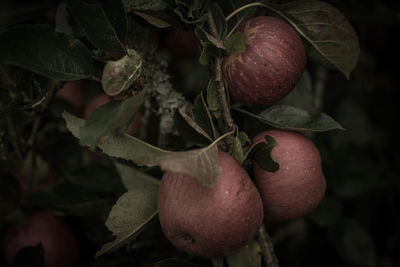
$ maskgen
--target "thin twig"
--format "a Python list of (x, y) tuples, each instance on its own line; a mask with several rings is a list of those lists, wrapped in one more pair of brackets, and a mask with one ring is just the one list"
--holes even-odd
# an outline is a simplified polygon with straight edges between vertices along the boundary
[(263, 255), (264, 261), (267, 267), (279, 267), (279, 263), (274, 251), (272, 240), (266, 230), (264, 225), (262, 225), (259, 230), (257, 238), (260, 246), (262, 255)]
[[(222, 58), (218, 56), (215, 60), (215, 79), (218, 85), (218, 91), (221, 104), (223, 111), (224, 121), (225, 119), (226, 125), (226, 131), (230, 131), (232, 129), (233, 125), (233, 120), (230, 111), (224, 82), (222, 74)], [(215, 38), (219, 39), (216, 25), (214, 19), (212, 15), (211, 9), (208, 9), (207, 17), (208, 19), (208, 23), (212, 34)]]

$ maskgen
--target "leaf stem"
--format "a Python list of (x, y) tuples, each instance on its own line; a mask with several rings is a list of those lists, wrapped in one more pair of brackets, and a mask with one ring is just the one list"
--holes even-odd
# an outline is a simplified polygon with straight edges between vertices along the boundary
[[(233, 121), (232, 116), (230, 112), (230, 109), (224, 82), (222, 75), (222, 57), (216, 57), (215, 62), (215, 81), (217, 82), (218, 86), (218, 92), (221, 104), (223, 111), (223, 115), (226, 125), (226, 127), (225, 132), (231, 130), (233, 126)], [(211, 9), (209, 7), (207, 14), (208, 23), (213, 36), (218, 39), (218, 34), (217, 29), (212, 13)]]
[(265, 263), (267, 267), (279, 267), (279, 263), (274, 251), (273, 244), (271, 239), (265, 228), (264, 223), (260, 228), (257, 237)]

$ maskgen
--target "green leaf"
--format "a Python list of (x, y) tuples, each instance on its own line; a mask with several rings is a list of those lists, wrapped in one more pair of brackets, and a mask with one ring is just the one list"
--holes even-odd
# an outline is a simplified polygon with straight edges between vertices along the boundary
[(194, 121), (214, 140), (217, 136), (216, 129), (211, 116), (210, 112), (209, 112), (202, 93), (198, 95), (194, 101), (193, 107), (193, 111)]
[(211, 114), (217, 119), (219, 119), (221, 116), (221, 105), (219, 100), (219, 96), (217, 83), (213, 78), (211, 79), (210, 80), (207, 89), (207, 96), (206, 94), (207, 100), (207, 104), (211, 111)]
[(276, 128), (292, 130), (320, 132), (333, 130), (337, 129), (340, 130), (344, 130), (344, 128), (332, 118), (325, 113), (313, 114), (305, 110), (298, 108), (290, 106), (282, 105), (274, 105), (261, 112), (258, 116), (250, 112), (236, 108), (232, 108), (235, 110), (258, 119), (263, 123)]
[(120, 1), (106, 0), (98, 1), (100, 0), (67, 0), (68, 8), (76, 21), (82, 28), (91, 43), (101, 50), (112, 52), (126, 52), (121, 41), (125, 36), (127, 28), (127, 19), (122, 5)]
[(98, 144), (103, 142), (102, 140), (106, 138), (110, 135), (117, 129), (122, 126), (125, 126), (132, 118), (144, 101), (145, 94), (147, 93), (143, 90), (138, 94), (121, 101), (111, 101), (101, 106), (97, 109), (93, 111), (80, 129), (79, 134), (81, 142), (93, 148)]
[(122, 58), (116, 61), (108, 61), (105, 66), (103, 71), (102, 78), (102, 86), (105, 93), (111, 96), (114, 96), (129, 88), (141, 75), (143, 66), (143, 61), (139, 54), (133, 49), (128, 49), (127, 52), (128, 54)]
[(166, 28), (171, 26), (171, 24), (163, 19), (164, 18), (157, 17), (157, 16), (152, 14), (152, 12), (144, 12), (134, 11), (134, 15), (135, 14), (141, 17), (154, 26), (158, 27), (159, 28)]
[[(101, 150), (110, 156), (122, 158), (127, 160), (131, 160), (138, 165), (151, 167), (154, 166), (161, 166), (162, 169), (186, 174), (198, 180), (202, 184), (206, 186), (213, 186), (219, 174), (218, 155), (217, 143), (234, 132), (228, 132), (216, 140), (208, 146), (201, 149), (179, 152), (162, 150), (143, 141), (125, 134), (117, 133), (104, 137), (103, 142), (98, 145)], [(80, 139), (80, 127), (84, 126), (85, 120), (76, 117), (64, 111), (63, 116), (67, 127), (76, 138)]]
[(245, 49), (246, 48), (245, 46), (246, 40), (244, 36), (241, 32), (236, 32), (227, 38), (223, 43), (224, 47), (225, 47), (229, 54), (238, 54), (242, 53)]
[(308, 59), (321, 63), (329, 67), (330, 66), (340, 71), (348, 78), (355, 67), (357, 63), (360, 51), (358, 39), (356, 32), (348, 21), (340, 11), (332, 6), (328, 3), (320, 1), (294, 1), (286, 4), (274, 5), (266, 3), (266, 7), (275, 12), (290, 23), (296, 30), (309, 44), (308, 51)]
[(158, 188), (156, 187), (151, 186), (147, 187), (142, 187), (129, 191), (121, 196), (111, 210), (105, 223), (107, 227), (113, 234), (116, 237), (114, 241), (104, 244), (100, 250), (96, 252), (96, 257), (112, 251), (124, 245), (135, 238), (139, 232), (143, 229), (148, 222), (157, 215), (157, 196)]
[(256, 143), (251, 146), (246, 154), (245, 159), (246, 160), (248, 159), (254, 162), (261, 168), (266, 171), (273, 172), (279, 170), (279, 163), (276, 162), (272, 157), (271, 153), (273, 148), (279, 144), (274, 140), (274, 138), (266, 134), (265, 138), (266, 142), (261, 142), (261, 141)]
[(221, 8), (217, 2), (212, 2), (211, 9), (212, 16), (214, 20), (215, 26), (216, 24), (216, 29), (218, 34), (217, 38), (220, 40), (224, 40), (227, 34), (227, 23), (225, 19), (225, 16)]
[(234, 158), (238, 161), (240, 165), (243, 163), (244, 159), (244, 154), (242, 144), (240, 138), (237, 136), (236, 136), (233, 141), (233, 154)]
[(328, 229), (328, 240), (331, 242), (332, 246), (337, 252), (343, 260), (352, 265), (369, 267), (376, 266), (376, 252), (375, 248), (374, 243), (370, 234), (365, 228), (356, 221), (351, 219), (342, 219), (341, 221)]
[(199, 266), (195, 264), (190, 262), (191, 261), (181, 259), (169, 258), (171, 259), (167, 259), (156, 262), (155, 266), (158, 267), (197, 267)]
[(162, 0), (122, 0), (122, 2), (126, 9), (131, 11), (136, 10), (149, 10), (158, 11), (167, 8), (167, 4)]
[(136, 169), (132, 167), (115, 162), (115, 165), (125, 186), (125, 187), (128, 191), (133, 190), (144, 187), (147, 188), (158, 188), (160, 181), (157, 179)]
[(109, 201), (105, 199), (101, 199), (91, 191), (79, 186), (68, 183), (62, 183), (52, 187), (42, 188), (37, 191), (30, 194), (23, 200), (24, 204), (35, 207), (45, 209), (49, 209), (63, 213), (72, 216), (89, 216), (104, 211), (104, 209), (108, 207)]
[(66, 81), (84, 79), (94, 75), (94, 71), (93, 62), (90, 54), (86, 47), (77, 39), (70, 39), (67, 35), (55, 32), (54, 28), (42, 25), (25, 25), (11, 28), (5, 31), (0, 34), (0, 62), (18, 66), (52, 79)]
[(179, 108), (175, 110), (174, 118), (174, 122), (176, 127), (182, 136), (188, 140), (197, 144), (209, 144), (213, 141), (211, 137), (188, 115), (180, 108)]

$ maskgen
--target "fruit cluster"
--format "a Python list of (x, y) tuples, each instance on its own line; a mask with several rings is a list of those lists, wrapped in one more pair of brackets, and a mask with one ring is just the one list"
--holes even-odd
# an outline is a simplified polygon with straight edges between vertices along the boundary
[[(320, 154), (314, 144), (302, 134), (293, 131), (272, 129), (258, 134), (253, 140), (253, 144), (266, 141), (265, 136), (272, 136), (279, 144), (272, 150), (271, 155), (280, 165), (279, 171), (271, 172), (261, 169), (257, 164), (253, 164), (253, 181), (244, 168), (229, 154), (219, 151), (220, 174), (214, 187), (210, 188), (203, 186), (196, 180), (184, 174), (166, 172), (162, 179), (158, 196), (158, 204), (160, 224), (167, 238), (177, 247), (191, 254), (206, 258), (216, 258), (225, 255), (242, 246), (254, 238), (263, 221), (268, 229), (283, 222), (300, 217), (308, 213), (318, 205), (325, 194), (326, 182), (322, 171)], [(232, 54), (226, 57), (223, 64), (223, 71), (229, 93), (232, 99), (250, 108), (260, 108), (276, 103), (291, 91), (295, 86), (305, 68), (306, 60), (305, 50), (299, 36), (290, 26), (277, 18), (261, 16), (246, 21), (236, 29), (244, 35), (246, 42), (244, 51), (238, 54)]]

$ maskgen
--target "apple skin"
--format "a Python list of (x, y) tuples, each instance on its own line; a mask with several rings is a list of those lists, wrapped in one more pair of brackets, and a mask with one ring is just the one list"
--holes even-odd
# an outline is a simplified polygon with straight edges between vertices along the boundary
[(165, 235), (176, 247), (190, 254), (209, 259), (221, 257), (241, 247), (254, 238), (262, 223), (263, 215), (263, 207), (259, 193), (244, 168), (241, 167), (233, 157), (223, 152), (219, 152), (219, 164), (221, 168), (221, 172), (216, 184), (213, 188), (202, 186), (197, 180), (186, 175), (170, 172), (165, 172), (160, 185), (158, 195), (158, 207), (160, 224)]
[(59, 98), (64, 99), (70, 102), (77, 110), (81, 110), (83, 106), (83, 81), (79, 80), (78, 81), (74, 81), (66, 82), (63, 86), (63, 87), (58, 90), (55, 95), (55, 98)]
[(253, 144), (265, 140), (265, 136), (268, 135), (272, 137), (277, 141), (278, 145), (272, 149), (271, 155), (275, 161), (279, 163), (280, 167), (278, 171), (274, 172), (263, 171), (256, 163), (253, 166), (255, 182), (261, 194), (264, 207), (264, 221), (267, 227), (275, 227), (286, 221), (304, 216), (313, 210), (321, 201), (325, 195), (326, 187), (326, 181), (322, 171), (320, 154), (316, 146), (307, 138), (303, 135), (294, 131), (280, 130), (268, 130), (257, 135), (253, 140)]
[(226, 57), (223, 62), (223, 73), (231, 98), (237, 102), (252, 108), (261, 108), (275, 103), (284, 97), (293, 89), (300, 78), (306, 66), (306, 58), (305, 49), (299, 36), (292, 27), (278, 18), (265, 16), (259, 16), (248, 20), (241, 24), (237, 30), (243, 34), (246, 40), (245, 49), (242, 53), (232, 54)]
[(79, 259), (80, 251), (80, 244), (76, 235), (70, 226), (65, 221), (60, 218), (55, 216), (50, 213), (42, 211), (40, 211), (29, 213), (26, 224), (19, 226), (13, 226), (8, 229), (4, 236), (3, 243), (5, 259), (11, 265), (14, 258), (20, 249), (29, 246), (36, 246), (40, 241), (44, 249), (44, 253), (45, 267), (74, 267)]

